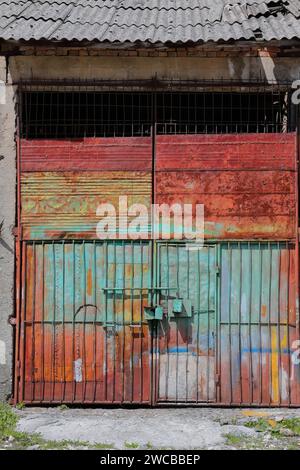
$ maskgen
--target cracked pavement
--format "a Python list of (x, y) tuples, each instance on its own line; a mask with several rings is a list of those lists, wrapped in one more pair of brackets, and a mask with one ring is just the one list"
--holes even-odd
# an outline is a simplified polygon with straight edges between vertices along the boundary
[[(244, 426), (250, 421), (262, 419), (272, 422), (279, 422), (284, 419), (300, 419), (300, 410), (286, 409), (250, 409), (190, 408), (175, 408), (137, 409), (73, 409), (51, 408), (28, 408), (17, 412), (19, 417), (18, 430), (27, 433), (39, 433), (45, 440), (65, 441), (78, 441), (104, 445), (109, 448), (122, 449), (130, 448), (175, 449), (185, 450), (198, 449), (235, 449), (234, 443), (242, 442), (251, 443), (259, 439), (264, 448), (264, 442), (276, 448), (276, 442), (272, 445), (273, 436), (267, 433), (257, 432), (255, 428)], [(300, 447), (300, 436), (294, 436), (293, 445)], [(283, 445), (288, 446), (287, 439)]]

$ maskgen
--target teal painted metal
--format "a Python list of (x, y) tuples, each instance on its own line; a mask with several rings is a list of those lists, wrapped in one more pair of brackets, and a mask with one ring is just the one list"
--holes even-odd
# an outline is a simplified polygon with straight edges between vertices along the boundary
[(158, 383), (157, 392), (157, 401), (170, 402), (214, 402), (216, 398), (216, 344), (215, 340), (217, 327), (217, 249), (216, 245), (206, 246), (200, 250), (193, 251), (187, 249), (185, 244), (179, 243), (157, 243), (156, 276), (160, 287), (158, 303), (162, 305), (168, 314), (160, 324), (157, 331), (157, 346), (159, 351), (157, 379)]
[(151, 369), (151, 339), (148, 322), (144, 319), (144, 309), (151, 301), (151, 244), (147, 242), (58, 241), (54, 242), (24, 242), (23, 310), (21, 322), (24, 357), (22, 361), (22, 377), (19, 383), (19, 400), (31, 403), (45, 402), (50, 403), (66, 402), (71, 403), (127, 403), (148, 404), (151, 399), (150, 373)]
[(219, 333), (219, 355), (218, 359), (220, 374), (220, 402), (228, 404), (245, 404), (270, 406), (287, 405), (297, 405), (300, 401), (300, 367), (292, 363), (293, 345), (299, 334), (299, 326), (296, 315), (296, 290), (295, 246), (287, 242), (240, 242), (238, 243), (224, 243), (220, 245), (221, 275), (221, 291)]

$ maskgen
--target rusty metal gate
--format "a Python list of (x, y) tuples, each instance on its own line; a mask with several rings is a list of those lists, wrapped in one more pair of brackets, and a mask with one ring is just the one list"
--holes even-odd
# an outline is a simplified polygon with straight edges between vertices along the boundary
[[(154, 405), (174, 403), (249, 406), (300, 406), (300, 367), (293, 359), (299, 337), (299, 301), (298, 166), (297, 137), (287, 104), (287, 88), (254, 87), (190, 92), (104, 92), (88, 85), (84, 90), (58, 86), (52, 89), (37, 86), (21, 88), (21, 109), (18, 145), (18, 195), (16, 336), (14, 401), (30, 404), (121, 404)], [(133, 241), (127, 239), (101, 241), (96, 237), (97, 207), (103, 202), (117, 206), (120, 195), (128, 195), (128, 204), (142, 204), (150, 210), (152, 204), (205, 204), (205, 246), (200, 250), (188, 250), (184, 240), (176, 240), (173, 233), (168, 241), (151, 237), (151, 225), (145, 223), (142, 240)]]
[(292, 345), (298, 338), (295, 296), (295, 250), (293, 245), (285, 242), (235, 242), (207, 245), (201, 250), (187, 250), (184, 243), (158, 242), (153, 246), (151, 242), (108, 242), (72, 241), (23, 242), (22, 257), (22, 303), (20, 325), (19, 364), (17, 382), (19, 400), (28, 403), (106, 403), (123, 404), (198, 403), (269, 406), (298, 404), (300, 400), (299, 370), (291, 361)]

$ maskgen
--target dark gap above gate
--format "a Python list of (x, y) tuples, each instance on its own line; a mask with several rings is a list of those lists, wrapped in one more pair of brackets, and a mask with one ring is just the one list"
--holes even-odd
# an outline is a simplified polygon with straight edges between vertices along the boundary
[(156, 132), (160, 135), (187, 134), (281, 133), (295, 131), (294, 107), (290, 105), (290, 93), (281, 88), (275, 89), (247, 89), (243, 88), (239, 91), (173, 92), (110, 92), (88, 91), (22, 91), (21, 96), (21, 137), (30, 139), (37, 138), (127, 137), (150, 136), (153, 123), (156, 123)]

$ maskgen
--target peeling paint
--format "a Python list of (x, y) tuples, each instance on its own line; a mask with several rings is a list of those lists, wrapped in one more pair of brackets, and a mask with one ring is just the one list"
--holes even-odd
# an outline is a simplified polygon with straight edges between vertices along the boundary
[(79, 359), (74, 362), (74, 379), (76, 383), (82, 383), (83, 379), (82, 370), (82, 363), (83, 363), (82, 359)]

